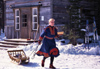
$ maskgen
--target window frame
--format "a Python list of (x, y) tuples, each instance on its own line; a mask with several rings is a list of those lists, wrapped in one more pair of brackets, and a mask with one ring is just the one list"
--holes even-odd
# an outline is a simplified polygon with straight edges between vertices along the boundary
[[(19, 30), (20, 30), (20, 11), (19, 9), (15, 9), (15, 30)], [(17, 17), (17, 12), (19, 11), (19, 15)], [(17, 18), (18, 18), (19, 18), (18, 21), (19, 19), (19, 22), (17, 22)], [(19, 28), (17, 29), (17, 25), (19, 25)]]
[[(35, 8), (32, 8), (32, 30), (37, 30), (38, 30), (38, 8), (37, 7), (33, 7)], [(36, 9), (37, 11), (36, 10), (37, 14), (37, 15), (34, 15), (34, 9)], [(34, 22), (34, 17), (37, 17), (37, 22)], [(37, 24), (37, 28), (35, 29), (35, 24)]]

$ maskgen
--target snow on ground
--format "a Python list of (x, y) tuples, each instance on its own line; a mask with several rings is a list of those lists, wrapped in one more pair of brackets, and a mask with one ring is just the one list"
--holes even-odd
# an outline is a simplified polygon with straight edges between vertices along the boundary
[[(96, 55), (97, 51), (96, 53), (98, 47), (92, 47), (88, 52), (88, 49), (84, 49), (83, 46), (84, 48), (84, 44), (79, 45), (75, 46), (73, 46), (70, 44), (68, 44), (60, 45), (60, 42), (58, 40), (57, 45), (59, 42), (59, 44), (57, 47), (59, 48), (60, 52), (60, 56), (56, 58), (55, 57), (54, 66), (55, 66), (60, 69), (99, 69), (100, 67), (100, 55)], [(0, 63), (1, 61), (0, 65), (0, 69), (13, 69), (11, 68), (16, 69), (46, 69), (42, 67), (41, 66), (41, 61), (43, 57), (42, 56), (38, 56), (36, 55), (34, 59), (33, 60), (31, 55), (30, 59), (30, 63), (29, 64), (25, 64), (19, 65), (15, 64), (12, 62), (11, 62), (10, 58), (9, 58), (6, 50), (0, 50), (0, 60), (1, 58)], [(24, 50), (27, 56), (30, 55), (31, 52), (36, 48), (37, 44), (38, 43), (33, 43), (26, 47), (19, 47)], [(46, 62), (45, 63), (45, 67), (48, 68), (49, 66), (50, 61), (49, 59), (51, 58), (47, 58)], [(100, 52), (100, 49), (99, 50)]]
[[(59, 69), (100, 69), (100, 48), (98, 46), (94, 47), (93, 47), (91, 43), (90, 45), (90, 49), (88, 50), (89, 49), (84, 49), (84, 44), (79, 44), (81, 45), (77, 44), (76, 46), (71, 45), (73, 44), (68, 44), (67, 45), (68, 41), (67, 39), (65, 44), (61, 43), (61, 40), (59, 40), (56, 43), (58, 48), (59, 48), (60, 52), (60, 56), (59, 56), (56, 58), (55, 58), (54, 62), (54, 66), (58, 68)], [(18, 65), (12, 62), (9, 57), (6, 50), (0, 50), (0, 69), (44, 69), (49, 67), (50, 59), (51, 58), (47, 58), (45, 62), (45, 67), (41, 67), (41, 61), (43, 57), (42, 56), (38, 56), (36, 55), (34, 59), (32, 59), (32, 55), (30, 56), (30, 60), (29, 64), (24, 64)], [(39, 45), (36, 43), (32, 43), (34, 44), (31, 44), (26, 47), (20, 47), (16, 49), (23, 49), (28, 57), (34, 49), (35, 51), (35, 48)], [(41, 46), (40, 44), (39, 49)]]

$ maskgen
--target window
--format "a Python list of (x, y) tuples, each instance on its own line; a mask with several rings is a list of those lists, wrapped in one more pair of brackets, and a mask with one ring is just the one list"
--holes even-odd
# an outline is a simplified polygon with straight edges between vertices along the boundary
[(38, 9), (36, 8), (32, 8), (32, 30), (37, 30), (38, 28)]
[(15, 9), (15, 28), (16, 30), (20, 30), (20, 13), (19, 9)]
[(27, 27), (27, 14), (23, 14), (22, 17), (22, 27)]

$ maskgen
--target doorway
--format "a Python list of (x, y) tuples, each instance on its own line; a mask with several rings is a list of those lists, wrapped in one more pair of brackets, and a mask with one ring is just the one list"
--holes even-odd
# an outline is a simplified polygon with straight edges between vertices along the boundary
[(21, 17), (20, 15), (21, 19), (20, 22), (21, 20), (21, 38), (29, 38), (29, 26), (28, 26), (30, 23), (30, 9), (28, 8), (21, 8)]

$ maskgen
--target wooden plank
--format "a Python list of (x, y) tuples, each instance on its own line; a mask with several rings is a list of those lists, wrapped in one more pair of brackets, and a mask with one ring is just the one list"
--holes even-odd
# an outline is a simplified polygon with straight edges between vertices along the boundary
[(8, 50), (8, 52), (25, 52), (21, 49), (19, 50)]
[(2, 47), (0, 47), (0, 50), (8, 50), (8, 48)]
[(5, 44), (17, 45), (28, 45), (30, 43), (26, 43), (14, 42), (10, 42), (4, 41), (0, 41), (0, 43)]
[(12, 48), (16, 48), (18, 46), (13, 45), (1, 44), (0, 43), (0, 47), (7, 47)]
[(13, 19), (11, 20), (6, 20), (7, 22), (7, 24), (13, 25), (14, 24), (14, 20)]
[(39, 40), (27, 39), (5, 39), (4, 41), (16, 42), (37, 42)]

